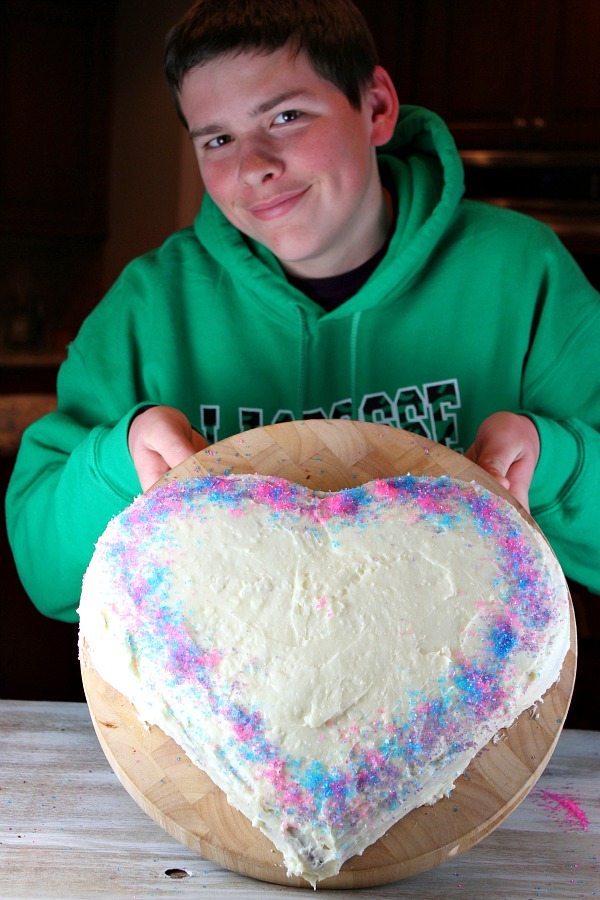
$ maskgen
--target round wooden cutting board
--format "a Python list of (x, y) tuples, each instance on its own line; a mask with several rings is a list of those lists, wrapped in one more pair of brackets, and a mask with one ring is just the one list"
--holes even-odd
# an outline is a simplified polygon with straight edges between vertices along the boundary
[[(370, 887), (402, 879), (435, 866), (473, 846), (499, 825), (530, 791), (547, 764), (562, 729), (572, 693), (576, 666), (576, 638), (574, 618), (571, 608), (571, 645), (559, 679), (535, 710), (528, 710), (477, 755), (449, 797), (409, 813), (360, 856), (347, 860), (338, 876), (319, 882), (318, 889)], [(130, 703), (84, 664), (81, 669), (91, 715), (101, 745), (114, 771), (136, 802), (171, 835), (204, 857), (228, 868), (264, 881), (300, 887), (311, 887), (302, 878), (288, 878), (280, 853), (243, 815), (229, 805), (224, 795), (203, 772), (191, 764), (180, 747), (156, 726), (144, 727)], [(165, 481), (209, 474), (250, 473), (279, 476), (315, 489), (334, 490), (355, 486), (375, 478), (406, 474), (448, 475), (468, 481), (474, 480), (518, 506), (515, 500), (478, 466), (441, 445), (390, 426), (341, 420), (310, 420), (263, 427), (223, 440), (181, 464), (165, 476)]]

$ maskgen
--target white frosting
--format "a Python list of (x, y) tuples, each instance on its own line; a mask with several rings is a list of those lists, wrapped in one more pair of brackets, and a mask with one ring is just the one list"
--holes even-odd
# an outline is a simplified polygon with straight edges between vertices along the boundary
[(80, 608), (80, 632), (90, 666), (131, 701), (143, 721), (160, 726), (282, 852), (288, 871), (314, 883), (337, 873), (345, 860), (365, 849), (411, 809), (446, 795), (479, 749), (543, 695), (558, 677), (569, 642), (569, 596), (560, 568), (543, 538), (507, 503), (475, 485), (440, 479), (407, 477), (373, 482), (355, 490), (322, 495), (271, 477), (231, 476), (168, 484), (139, 499), (106, 528), (85, 576)]

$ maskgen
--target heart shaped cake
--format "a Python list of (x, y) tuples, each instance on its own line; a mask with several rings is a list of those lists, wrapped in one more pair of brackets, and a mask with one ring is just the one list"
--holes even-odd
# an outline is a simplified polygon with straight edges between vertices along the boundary
[(556, 680), (569, 645), (569, 601), (564, 575), (544, 539), (510, 504), (476, 484), (443, 478), (396, 476), (338, 492), (321, 493), (275, 477), (233, 475), (172, 481), (141, 497), (111, 522), (99, 541), (84, 580), (80, 608), (80, 650), (83, 662), (131, 701), (142, 721), (161, 727), (282, 853), (289, 873), (313, 883), (336, 874), (346, 859), (361, 852), (411, 810), (447, 795), (478, 751), (523, 711), (537, 702)]

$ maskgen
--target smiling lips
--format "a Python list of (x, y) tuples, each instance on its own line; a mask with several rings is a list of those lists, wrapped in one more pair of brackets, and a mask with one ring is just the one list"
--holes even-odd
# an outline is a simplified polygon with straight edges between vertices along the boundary
[(307, 192), (308, 188), (287, 192), (265, 201), (249, 207), (249, 211), (253, 216), (261, 221), (269, 221), (281, 217), (290, 211), (300, 202)]

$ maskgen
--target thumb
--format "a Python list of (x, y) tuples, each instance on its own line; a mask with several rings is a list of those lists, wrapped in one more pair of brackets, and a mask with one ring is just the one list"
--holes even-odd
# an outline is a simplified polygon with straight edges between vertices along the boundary
[(508, 467), (507, 460), (500, 455), (489, 445), (480, 453), (475, 441), (465, 453), (465, 457), (476, 464), (493, 477), (505, 488), (509, 488), (509, 481), (507, 477)]
[(194, 453), (201, 451), (209, 447), (209, 443), (205, 439), (199, 432), (192, 428), (191, 444), (192, 443)]
[(168, 440), (162, 446), (162, 455), (169, 468), (173, 468), (181, 463), (189, 457), (202, 450), (206, 449), (209, 445), (202, 435), (192, 429), (189, 439), (186, 435), (174, 433), (170, 435)]
[(490, 452), (481, 454), (476, 461), (479, 466), (491, 475), (505, 487), (508, 487), (508, 481), (507, 476), (508, 467), (505, 459)]

